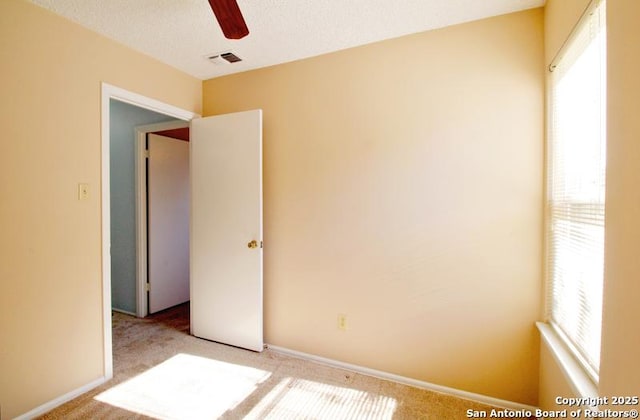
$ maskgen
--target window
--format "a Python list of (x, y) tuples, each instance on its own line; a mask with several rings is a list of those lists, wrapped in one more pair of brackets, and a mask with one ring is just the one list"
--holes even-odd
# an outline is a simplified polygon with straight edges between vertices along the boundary
[(603, 278), (605, 194), (606, 117), (606, 49), (605, 2), (596, 1), (583, 18), (562, 50), (558, 60), (550, 69), (550, 102), (547, 171), (548, 186), (547, 191), (547, 315), (550, 322), (563, 338), (596, 383), (599, 368)]

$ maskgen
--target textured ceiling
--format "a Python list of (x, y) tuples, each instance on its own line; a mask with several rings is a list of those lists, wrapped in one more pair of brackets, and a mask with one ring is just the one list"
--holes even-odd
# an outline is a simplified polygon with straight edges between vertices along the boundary
[[(369, 43), (460, 23), (542, 6), (545, 0), (237, 0), (251, 33), (241, 40), (228, 40), (222, 35), (207, 0), (30, 0), (39, 5), (130, 47), (201, 79), (205, 79), (296, 60)], [(206, 59), (210, 54), (231, 51), (242, 58), (242, 62), (231, 64), (214, 64)]]

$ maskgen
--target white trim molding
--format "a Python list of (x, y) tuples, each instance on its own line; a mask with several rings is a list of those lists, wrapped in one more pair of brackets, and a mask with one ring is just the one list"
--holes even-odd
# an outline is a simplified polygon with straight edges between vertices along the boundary
[(586, 372), (574, 357), (550, 324), (536, 321), (536, 325), (541, 335), (543, 345), (546, 345), (560, 368), (572, 390), (578, 397), (591, 397), (596, 398), (599, 396), (597, 388)]
[(149, 110), (185, 121), (189, 121), (194, 118), (200, 117), (200, 115), (148, 97), (102, 82), (103, 99), (106, 92), (109, 99), (115, 99), (122, 102)]
[(112, 311), (136, 317), (137, 315), (136, 313), (121, 309), (120, 308), (112, 307)]
[(113, 370), (111, 316), (111, 258), (110, 249), (111, 245), (110, 224), (110, 100), (113, 99), (169, 116), (185, 121), (200, 117), (200, 115), (162, 102), (103, 82), (101, 86), (102, 91), (101, 104), (101, 150), (102, 154), (101, 165), (101, 203), (102, 225), (102, 277), (103, 299), (102, 303), (103, 321), (103, 336), (104, 377), (107, 381), (113, 377)]
[(505, 409), (514, 410), (522, 410), (534, 412), (539, 408), (537, 407), (492, 397), (439, 385), (361, 366), (338, 361), (273, 345), (267, 344), (267, 348), (275, 352), (285, 355), (318, 363), (332, 367), (346, 370), (410, 386), (453, 396), (463, 399)]
[(14, 420), (29, 420), (38, 417), (67, 402), (107, 382), (107, 378), (103, 377), (95, 380), (83, 386), (69, 392), (52, 400), (33, 409), (28, 412), (14, 418)]

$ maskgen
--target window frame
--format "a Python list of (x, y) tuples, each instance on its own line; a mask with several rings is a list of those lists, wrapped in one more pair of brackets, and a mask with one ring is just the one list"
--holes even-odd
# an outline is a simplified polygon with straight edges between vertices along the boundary
[[(552, 199), (553, 189), (552, 185), (553, 181), (552, 176), (553, 152), (552, 145), (554, 141), (554, 77), (553, 73), (562, 62), (566, 55), (571, 52), (574, 43), (586, 26), (592, 24), (592, 16), (597, 10), (600, 20), (599, 29), (604, 34), (604, 53), (601, 58), (604, 62), (600, 64), (604, 71), (603, 78), (605, 83), (601, 87), (600, 97), (602, 101), (600, 116), (606, 125), (606, 0), (592, 0), (585, 10), (569, 36), (556, 55), (549, 66), (547, 77), (546, 99), (547, 107), (546, 118), (547, 116), (545, 150), (546, 161), (545, 168), (545, 236), (545, 300), (544, 305), (546, 321), (563, 344), (593, 383), (597, 385), (599, 378), (599, 360), (598, 365), (594, 367), (583, 354), (583, 350), (564, 332), (562, 327), (555, 321), (552, 313), (553, 285), (553, 270), (552, 265), (554, 261), (552, 240), (554, 236), (552, 230), (554, 220)], [(604, 262), (604, 216), (606, 205), (604, 194), (604, 183), (606, 179), (606, 170), (603, 181), (602, 198), (603, 213), (602, 226), (603, 235), (602, 246), (602, 257)], [(606, 150), (606, 126), (602, 132), (602, 147)], [(599, 285), (602, 287), (604, 283), (604, 271)], [(594, 38), (590, 40), (588, 45), (598, 39)], [(580, 57), (586, 49), (576, 56)], [(598, 345), (601, 346), (601, 335)], [(606, 151), (604, 157), (606, 167)], [(577, 60), (573, 60), (572, 67)]]

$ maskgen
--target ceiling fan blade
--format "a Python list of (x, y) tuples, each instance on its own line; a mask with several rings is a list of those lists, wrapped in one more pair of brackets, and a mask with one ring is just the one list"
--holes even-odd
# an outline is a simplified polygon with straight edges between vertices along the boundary
[(240, 39), (249, 34), (249, 31), (243, 17), (236, 0), (208, 0), (211, 7), (222, 30), (226, 38), (231, 39)]

